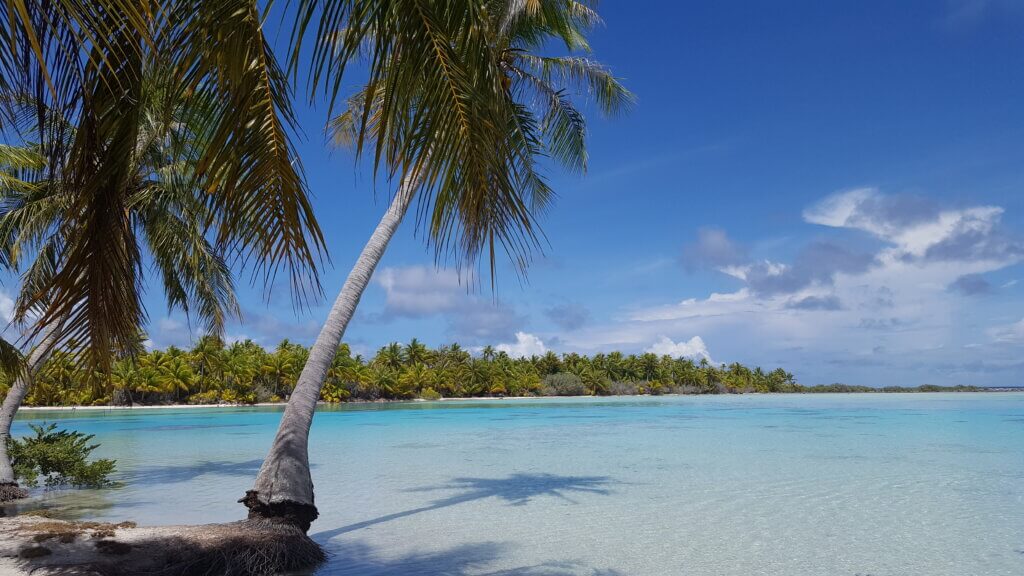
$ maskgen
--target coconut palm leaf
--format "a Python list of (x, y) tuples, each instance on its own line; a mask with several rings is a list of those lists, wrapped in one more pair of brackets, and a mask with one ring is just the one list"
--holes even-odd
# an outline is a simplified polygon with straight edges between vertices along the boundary
[[(124, 0), (18, 0), (0, 15), (0, 92), (4, 124), (33, 137), (48, 160), (46, 179), (74, 192), (68, 215), (60, 221), (65, 246), (48, 291), (38, 293), (32, 306), (41, 310), (37, 331), (59, 318), (67, 318), (62, 339), (82, 342), (101, 355), (127, 347), (145, 316), (140, 297), (141, 259), (128, 216), (130, 197), (122, 184), (128, 176), (145, 119), (141, 115), (153, 98), (145, 81), (157, 61), (164, 76), (163, 99), (181, 103), (196, 115), (191, 122), (207, 145), (191, 149), (188, 159), (196, 168), (190, 175), (207, 205), (211, 249), (251, 267), (254, 281), (261, 279), (269, 290), (280, 271), (285, 271), (299, 306), (320, 294), (315, 267), (324, 253), (323, 237), (314, 218), (288, 132), (295, 121), (289, 104), (290, 92), (262, 34), (262, 19), (253, 0), (154, 0), (142, 3)], [(73, 139), (66, 128), (45, 120), (49, 115), (76, 119)], [(27, 114), (18, 102), (33, 101), (34, 110)], [(26, 114), (35, 117), (35, 122), (25, 123)], [(32, 124), (32, 130), (19, 130), (23, 124)]]
[(24, 358), (17, 346), (7, 341), (6, 339), (0, 338), (0, 371), (10, 376), (15, 376), (21, 372), (24, 368)]

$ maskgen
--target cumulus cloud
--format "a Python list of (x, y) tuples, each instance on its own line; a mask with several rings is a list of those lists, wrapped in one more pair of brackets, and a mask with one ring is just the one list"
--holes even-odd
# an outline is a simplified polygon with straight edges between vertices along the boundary
[[(242, 312), (240, 319), (233, 320), (228, 324), (224, 339), (227, 344), (249, 340), (264, 346), (274, 346), (284, 338), (307, 345), (312, 343), (322, 326), (319, 320), (309, 319), (304, 320), (296, 319), (291, 312), (279, 316), (268, 312), (261, 312), (246, 308)], [(204, 333), (203, 326), (189, 323), (187, 318), (180, 315), (173, 315), (158, 319), (147, 327), (148, 338), (146, 345), (147, 349), (162, 349), (169, 346), (190, 347)]]
[(504, 343), (494, 346), (496, 350), (505, 352), (510, 356), (514, 358), (523, 358), (533, 356), (539, 356), (545, 354), (548, 350), (543, 341), (538, 337), (532, 334), (521, 332), (516, 332), (515, 337), (516, 341), (513, 343)]
[(662, 336), (644, 351), (655, 354), (660, 356), (667, 355), (675, 358), (682, 357), (694, 359), (705, 358), (709, 363), (713, 363), (708, 351), (706, 344), (700, 336), (695, 336), (687, 341), (676, 342), (666, 336)]
[(835, 194), (805, 210), (803, 215), (806, 221), (825, 226), (858, 230), (867, 232), (889, 243), (892, 247), (879, 257), (898, 258), (907, 261), (1016, 261), (1024, 257), (1024, 245), (1001, 230), (1000, 225), (1003, 209), (996, 206), (979, 206), (957, 209), (941, 209), (931, 201), (913, 196), (899, 195), (891, 196), (883, 195), (874, 189), (864, 188)]
[(747, 260), (746, 252), (744, 248), (729, 238), (725, 231), (717, 228), (699, 228), (695, 242), (688, 244), (683, 248), (682, 261), (685, 267), (691, 271), (704, 268), (715, 269), (739, 265)]
[(14, 318), (15, 301), (4, 291), (0, 291), (0, 319), (5, 325), (10, 323)]
[(571, 303), (554, 306), (546, 309), (545, 314), (549, 319), (561, 328), (565, 330), (575, 330), (583, 326), (588, 322), (590, 314), (586, 308), (576, 303)]
[(867, 271), (874, 260), (873, 255), (856, 253), (836, 244), (818, 241), (810, 244), (800, 251), (792, 264), (782, 264), (767, 262), (752, 264), (742, 269), (742, 275), (734, 274), (746, 281), (754, 292), (760, 294), (790, 294), (812, 285), (832, 285), (835, 277), (838, 273), (857, 274)]
[(862, 318), (859, 323), (858, 327), (867, 330), (873, 330), (890, 331), (906, 325), (906, 321), (896, 317), (890, 317), (886, 318)]
[(908, 195), (882, 195), (876, 188), (860, 188), (834, 194), (803, 210), (803, 217), (808, 222), (830, 227), (859, 229), (887, 239), (898, 236), (904, 229), (935, 221), (940, 212), (937, 206), (931, 201), (923, 197)]
[(989, 329), (989, 334), (994, 341), (998, 343), (1015, 344), (1024, 343), (1024, 319), (1011, 324), (995, 326)]
[(838, 310), (843, 309), (840, 300), (835, 295), (827, 295), (825, 296), (809, 296), (799, 299), (791, 300), (785, 304), (785, 308), (793, 310)]
[(449, 322), (448, 331), (449, 336), (458, 341), (473, 344), (488, 343), (509, 339), (522, 327), (527, 323), (526, 317), (517, 313), (513, 308), (482, 299), (471, 299), (456, 312), (451, 312), (446, 315)]
[(985, 278), (977, 274), (970, 274), (959, 277), (948, 286), (949, 290), (966, 296), (970, 296), (986, 294), (992, 292), (992, 286)]
[(374, 275), (374, 282), (385, 290), (385, 304), (384, 315), (391, 317), (421, 317), (455, 310), (463, 300), (467, 291), (458, 274), (453, 270), (429, 268), (425, 266), (386, 267)]
[(225, 337), (228, 343), (250, 339), (257, 343), (265, 345), (274, 345), (282, 339), (287, 338), (295, 342), (310, 343), (316, 338), (322, 327), (321, 321), (313, 319), (299, 320), (290, 314), (283, 317), (270, 313), (257, 311), (250, 309), (243, 309), (241, 321), (237, 325), (238, 330)]
[(382, 312), (366, 316), (370, 321), (388, 322), (397, 318), (423, 318), (438, 315), (443, 316), (448, 322), (448, 336), (467, 344), (488, 343), (511, 339), (526, 323), (527, 319), (510, 306), (471, 294), (467, 289), (467, 283), (455, 271), (421, 266), (383, 268), (375, 276), (373, 281), (385, 291), (385, 304)]
[[(858, 274), (867, 270), (874, 262), (874, 255), (857, 252), (832, 242), (816, 241), (804, 246), (790, 264), (767, 260), (751, 261), (743, 248), (720, 229), (701, 228), (696, 242), (686, 245), (683, 251), (683, 262), (688, 270), (713, 269), (745, 282), (754, 293), (762, 295), (791, 294), (813, 285), (829, 286), (838, 273)], [(808, 220), (835, 226), (846, 226), (850, 222), (859, 222), (864, 219), (856, 214), (856, 207), (867, 200), (861, 197), (865, 194), (858, 191), (850, 197), (844, 196), (831, 199), (804, 214)], [(902, 214), (910, 209), (886, 208), (885, 213)]]
[(191, 327), (183, 321), (173, 317), (162, 317), (154, 325), (150, 326), (148, 333), (151, 347), (164, 348), (171, 346), (186, 347), (190, 345), (193, 339), (193, 335)]
[(802, 211), (804, 218), (826, 235), (831, 228), (861, 232), (878, 243), (870, 254), (849, 248), (850, 234), (810, 242), (789, 261), (744, 262), (718, 268), (744, 282), (742, 289), (663, 304), (630, 307), (614, 322), (585, 328), (564, 336), (564, 347), (593, 351), (615, 347), (639, 349), (656, 340), (665, 349), (676, 342), (662, 340), (665, 334), (696, 333), (722, 342), (723, 352), (742, 361), (814, 366), (824, 383), (850, 374), (832, 374), (829, 360), (842, 359), (855, 367), (886, 361), (892, 380), (861, 383), (907, 383), (895, 380), (901, 369), (903, 378), (960, 383), (963, 372), (938, 374), (932, 367), (938, 362), (970, 357), (1003, 367), (1011, 360), (1006, 352), (993, 352), (993, 346), (967, 347), (981, 338), (1000, 343), (1024, 342), (1024, 321), (987, 330), (983, 316), (965, 315), (963, 307), (984, 305), (966, 302), (957, 294), (987, 290), (984, 275), (1024, 262), (1020, 241), (1001, 224), (1003, 208), (995, 206), (946, 207), (922, 197), (884, 195), (873, 189), (861, 189), (832, 195)]

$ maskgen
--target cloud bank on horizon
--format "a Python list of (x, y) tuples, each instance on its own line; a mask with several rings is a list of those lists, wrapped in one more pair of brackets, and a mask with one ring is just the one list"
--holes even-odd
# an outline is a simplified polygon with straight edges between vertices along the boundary
[[(804, 245), (790, 261), (755, 260), (723, 230), (704, 228), (682, 252), (686, 268), (710, 270), (735, 278), (742, 285), (734, 291), (630, 310), (618, 321), (563, 338), (567, 346), (590, 350), (613, 347), (679, 351), (691, 357), (708, 355), (702, 341), (728, 342), (729, 354), (715, 353), (728, 359), (758, 357), (796, 364), (816, 363), (832, 367), (838, 381), (858, 366), (886, 366), (894, 379), (883, 384), (919, 384), (929, 380), (950, 383), (974, 381), (979, 373), (1021, 370), (1017, 351), (1005, 345), (1024, 342), (1024, 319), (1002, 325), (974, 326), (970, 299), (996, 290), (984, 275), (1009, 268), (1024, 259), (1024, 243), (1001, 227), (1003, 209), (997, 206), (943, 207), (924, 197), (885, 194), (871, 187), (838, 192), (803, 210), (804, 222), (835, 231), (853, 231), (874, 242), (870, 249), (863, 248), (863, 237), (854, 242), (819, 238)], [(650, 346), (651, 341), (671, 343), (671, 338), (702, 337), (700, 349)], [(830, 370), (819, 368), (822, 381)]]
[[(839, 381), (861, 384), (981, 383), (1000, 384), (1024, 371), (1018, 352), (1024, 344), (1024, 318), (1008, 316), (991, 300), (1016, 282), (995, 283), (988, 277), (1024, 261), (1024, 242), (1002, 226), (1003, 207), (988, 205), (945, 207), (925, 197), (887, 194), (871, 187), (834, 193), (803, 209), (802, 220), (820, 234), (796, 247), (787, 258), (754, 257), (752, 247), (734, 240), (726, 229), (698, 229), (695, 240), (681, 247), (681, 267), (691, 278), (700, 274), (717, 275), (734, 283), (735, 288), (658, 304), (622, 303), (617, 312), (597, 319), (586, 305), (589, 294), (573, 294), (574, 300), (516, 303), (471, 290), (472, 280), (453, 270), (424, 265), (388, 266), (377, 271), (371, 288), (380, 298), (362, 307), (350, 335), (375, 329), (391, 341), (409, 332), (435, 344), (454, 340), (474, 351), (487, 344), (518, 358), (544, 354), (548, 351), (592, 353), (613, 350), (685, 357), (714, 363), (737, 361), (769, 367), (784, 366), (809, 384)], [(271, 347), (283, 334), (310, 343), (318, 330), (315, 320), (292, 323), (252, 311), (230, 340), (249, 338)], [(181, 320), (163, 319), (156, 322), (155, 345), (186, 344), (192, 337)], [(358, 352), (371, 353), (386, 341), (356, 340)], [(432, 324), (440, 327), (434, 338), (417, 331)], [(539, 289), (526, 286), (520, 293), (531, 301)]]

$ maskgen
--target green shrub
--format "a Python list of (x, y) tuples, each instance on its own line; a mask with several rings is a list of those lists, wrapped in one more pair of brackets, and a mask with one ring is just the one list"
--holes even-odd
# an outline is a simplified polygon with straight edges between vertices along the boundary
[(421, 392), (420, 397), (425, 400), (435, 401), (441, 399), (443, 396), (432, 388), (428, 387)]
[(580, 396), (586, 394), (586, 389), (584, 384), (580, 378), (574, 374), (568, 373), (549, 374), (543, 378), (543, 394), (547, 396)]
[(88, 457), (99, 445), (88, 445), (94, 436), (74, 431), (56, 430), (56, 424), (40, 426), (30, 425), (35, 435), (9, 441), (9, 450), (16, 476), (27, 486), (36, 487), (41, 479), (47, 488), (68, 485), (78, 487), (100, 487), (112, 485), (109, 477), (115, 469), (115, 461), (107, 459), (88, 461)]
[(633, 382), (613, 381), (609, 386), (609, 394), (614, 395), (636, 395), (640, 393), (637, 383)]
[(341, 403), (346, 401), (351, 395), (351, 391), (339, 383), (327, 381), (321, 390), (321, 400), (328, 403)]
[(199, 405), (205, 405), (216, 404), (220, 402), (220, 396), (218, 391), (214, 390), (209, 390), (209, 391), (192, 394), (188, 399), (188, 404)]
[(240, 393), (234, 390), (229, 389), (222, 391), (221, 396), (222, 402), (228, 404), (252, 404), (256, 402), (256, 397), (254, 393)]

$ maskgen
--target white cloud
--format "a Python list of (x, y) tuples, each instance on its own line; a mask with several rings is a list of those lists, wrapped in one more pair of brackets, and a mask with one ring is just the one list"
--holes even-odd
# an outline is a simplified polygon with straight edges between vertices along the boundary
[(385, 290), (385, 314), (395, 316), (418, 317), (454, 310), (466, 296), (467, 289), (455, 271), (444, 269), (437, 269), (424, 266), (411, 266), (407, 267), (388, 267), (375, 274), (374, 281)]
[(510, 338), (526, 323), (526, 319), (509, 306), (470, 293), (467, 286), (472, 283), (472, 278), (461, 277), (454, 270), (440, 269), (422, 266), (384, 268), (375, 275), (374, 282), (385, 290), (385, 304), (382, 312), (365, 316), (369, 321), (386, 322), (399, 318), (424, 318), (441, 314), (448, 322), (448, 335), (466, 344), (488, 344), (492, 342)]
[(293, 314), (287, 313), (282, 316), (267, 312), (262, 312), (243, 308), (241, 320), (229, 327), (233, 333), (225, 336), (225, 340), (228, 344), (248, 339), (265, 346), (273, 346), (285, 338), (295, 342), (306, 344), (311, 344), (320, 332), (323, 324), (319, 318), (301, 319), (295, 318)]
[(171, 346), (185, 347), (189, 346), (193, 339), (193, 333), (189, 326), (175, 318), (169, 317), (163, 317), (156, 322), (148, 331), (150, 348), (164, 348)]
[(675, 342), (666, 336), (663, 336), (644, 351), (656, 354), (660, 356), (667, 355), (674, 358), (683, 357), (695, 359), (700, 358), (705, 358), (709, 363), (713, 363), (708, 351), (706, 344), (700, 336), (694, 336), (690, 340), (686, 341)]
[(4, 291), (0, 291), (0, 319), (6, 324), (11, 322), (14, 317), (14, 300)]
[(883, 232), (868, 219), (865, 220), (859, 217), (859, 209), (862, 204), (877, 195), (877, 191), (872, 188), (862, 188), (835, 194), (824, 199), (803, 211), (803, 217), (807, 222), (831, 227), (860, 227), (876, 234)]
[[(967, 306), (985, 306), (984, 302), (968, 302), (949, 286), (963, 276), (983, 275), (1015, 265), (1024, 259), (1023, 244), (1001, 229), (1002, 208), (991, 205), (945, 209), (927, 199), (887, 196), (873, 189), (860, 189), (831, 196), (804, 211), (806, 221), (819, 225), (863, 231), (883, 242), (873, 253), (859, 254), (819, 239), (809, 244), (789, 263), (762, 261), (719, 268), (745, 284), (735, 291), (682, 300), (673, 304), (634, 307), (614, 322), (590, 326), (562, 338), (563, 347), (591, 352), (613, 348), (682, 351), (693, 341), (675, 342), (665, 335), (698, 334), (716, 342), (716, 352), (744, 362), (789, 365), (815, 365), (821, 383), (849, 379), (850, 363), (840, 369), (830, 362), (851, 361), (855, 369), (885, 362), (890, 375), (900, 365), (918, 383), (930, 381), (924, 358), (936, 358), (935, 363), (968, 363), (968, 353), (950, 357), (950, 350), (971, 350), (969, 359), (988, 365), (1009, 360), (987, 348), (965, 349), (964, 344), (984, 338), (991, 342), (1024, 342), (1024, 322), (988, 329), (982, 317), (973, 317)], [(945, 378), (961, 377), (968, 372), (949, 370)], [(902, 379), (861, 383), (908, 383)]]
[(1002, 343), (1015, 344), (1024, 342), (1024, 319), (1012, 324), (992, 327), (988, 330), (989, 334), (994, 341), (998, 343)]
[(904, 258), (908, 256), (919, 257), (957, 255), (956, 248), (988, 249), (980, 252), (992, 252), (991, 248), (1003, 248), (994, 255), (1003, 256), (1019, 251), (1016, 246), (1008, 246), (1001, 242), (986, 242), (997, 227), (1004, 211), (1000, 206), (983, 206), (943, 210), (927, 199), (908, 196), (886, 196), (871, 188), (862, 188), (832, 195), (805, 210), (802, 215), (807, 222), (830, 227), (860, 230), (871, 234), (893, 245), (888, 254)]
[(525, 333), (520, 331), (515, 333), (516, 342), (499, 344), (494, 349), (505, 352), (511, 357), (516, 358), (529, 357), (535, 355), (539, 356), (547, 353), (547, 348), (541, 339), (533, 334)]

